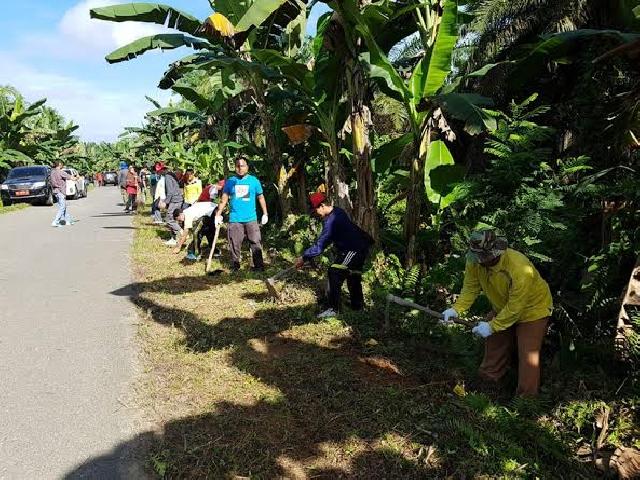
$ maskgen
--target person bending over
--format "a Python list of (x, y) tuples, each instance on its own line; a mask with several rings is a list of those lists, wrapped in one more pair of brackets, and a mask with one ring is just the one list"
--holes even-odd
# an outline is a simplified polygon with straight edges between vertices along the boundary
[(305, 251), (296, 261), (295, 266), (299, 269), (308, 261), (320, 255), (329, 245), (333, 244), (337, 254), (335, 260), (328, 270), (329, 288), (329, 308), (318, 315), (319, 318), (335, 317), (341, 309), (341, 291), (343, 283), (346, 279), (351, 301), (351, 307), (355, 310), (361, 310), (364, 306), (364, 300), (362, 286), (362, 271), (371, 246), (373, 242), (372, 238), (351, 220), (345, 211), (338, 207), (331, 206), (328, 202), (324, 193), (315, 193), (310, 195), (309, 202), (313, 213), (321, 219), (323, 223), (322, 231), (316, 243)]

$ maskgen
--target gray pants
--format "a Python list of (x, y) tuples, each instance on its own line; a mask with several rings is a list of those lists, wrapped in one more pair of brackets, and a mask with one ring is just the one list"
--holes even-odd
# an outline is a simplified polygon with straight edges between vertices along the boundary
[(166, 224), (168, 225), (171, 230), (174, 237), (177, 237), (181, 231), (181, 227), (180, 226), (173, 216), (173, 212), (177, 209), (182, 208), (182, 202), (178, 203), (170, 203), (167, 208), (166, 220)]
[(256, 221), (245, 223), (228, 223), (227, 233), (229, 248), (231, 255), (232, 264), (238, 267), (241, 260), (241, 248), (245, 237), (249, 240), (253, 263), (253, 267), (260, 269), (264, 267), (262, 252), (260, 227)]
[(157, 222), (161, 222), (163, 221), (161, 209), (157, 206), (160, 200), (159, 199), (154, 201), (152, 205), (152, 212), (153, 220)]

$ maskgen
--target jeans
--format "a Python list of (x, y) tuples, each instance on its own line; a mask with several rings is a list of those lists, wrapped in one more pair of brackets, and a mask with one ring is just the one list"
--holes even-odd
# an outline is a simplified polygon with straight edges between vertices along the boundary
[(154, 221), (159, 223), (163, 222), (162, 213), (159, 207), (158, 206), (160, 200), (158, 199), (154, 201), (152, 205), (152, 214)]
[(57, 200), (58, 210), (55, 218), (53, 222), (55, 224), (59, 224), (61, 220), (65, 220), (65, 223), (68, 224), (71, 222), (71, 216), (67, 213), (66, 202), (66, 195), (58, 192), (55, 194)]

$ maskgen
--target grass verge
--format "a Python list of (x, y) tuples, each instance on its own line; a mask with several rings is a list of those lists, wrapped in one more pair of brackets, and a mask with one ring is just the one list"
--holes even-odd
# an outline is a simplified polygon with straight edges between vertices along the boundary
[(25, 203), (20, 203), (14, 204), (10, 206), (4, 206), (0, 201), (0, 215), (17, 211), (22, 210), (32, 205)]
[(223, 272), (215, 277), (204, 276), (204, 262), (189, 264), (160, 242), (165, 233), (141, 216), (135, 218), (136, 234), (133, 249), (136, 283), (120, 292), (131, 297), (143, 317), (139, 332), (144, 355), (145, 375), (138, 400), (157, 426), (148, 460), (149, 467), (161, 478), (404, 478), (593, 478), (596, 474), (587, 452), (581, 456), (578, 450), (590, 447), (598, 433), (596, 419), (604, 404), (616, 406), (606, 444), (611, 447), (639, 439), (634, 398), (615, 390), (621, 379), (589, 365), (576, 365), (569, 374), (550, 362), (545, 368), (545, 386), (540, 400), (511, 400), (512, 387), (485, 392), (473, 375), (481, 354), (481, 345), (466, 333), (458, 330), (444, 331), (433, 325), (424, 336), (406, 337), (397, 332), (381, 332), (382, 312), (348, 313), (338, 319), (316, 320), (315, 289), (319, 279), (317, 271), (296, 273), (284, 287), (285, 303), (277, 304), (270, 301), (262, 280), (279, 269), (275, 260), (265, 274)]

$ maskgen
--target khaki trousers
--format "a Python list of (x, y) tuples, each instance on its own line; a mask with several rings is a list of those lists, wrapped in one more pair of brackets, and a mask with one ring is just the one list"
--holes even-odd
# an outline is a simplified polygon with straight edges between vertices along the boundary
[(493, 381), (498, 381), (503, 377), (509, 366), (514, 346), (517, 346), (518, 358), (518, 386), (515, 394), (525, 396), (537, 396), (540, 382), (540, 352), (543, 340), (547, 330), (549, 317), (532, 322), (518, 323), (503, 331), (492, 334), (485, 341), (485, 351), (484, 358), (479, 368), (480, 376)]

